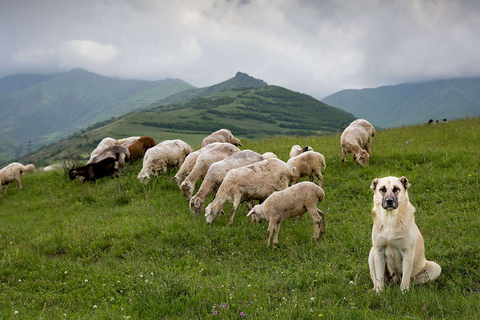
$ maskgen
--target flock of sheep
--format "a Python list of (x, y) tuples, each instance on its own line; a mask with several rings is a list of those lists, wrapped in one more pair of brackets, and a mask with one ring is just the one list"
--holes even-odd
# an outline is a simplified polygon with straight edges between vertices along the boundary
[[(143, 167), (137, 177), (142, 183), (147, 183), (151, 176), (162, 172), (166, 175), (168, 167), (180, 167), (173, 179), (189, 203), (190, 212), (200, 214), (204, 212), (206, 223), (213, 223), (223, 212), (222, 208), (226, 202), (232, 203), (231, 215), (227, 225), (231, 225), (240, 202), (246, 202), (252, 219), (269, 221), (267, 244), (268, 246), (273, 235), (273, 243), (278, 245), (278, 232), (282, 219), (300, 216), (308, 211), (314, 220), (314, 240), (325, 232), (324, 215), (316, 206), (324, 198), (322, 170), (326, 168), (324, 156), (310, 147), (293, 146), (290, 153), (290, 158), (286, 163), (271, 152), (260, 154), (251, 150), (240, 150), (241, 143), (228, 129), (221, 129), (208, 136), (203, 140), (201, 149), (195, 151), (186, 143), (181, 140), (167, 140), (157, 144), (152, 137), (134, 137), (118, 140), (111, 138), (104, 138), (92, 152), (86, 165), (69, 171), (71, 181), (77, 177), (85, 182), (108, 176), (114, 177), (119, 175), (118, 170), (119, 166), (124, 166), (126, 161), (135, 161), (143, 156)], [(346, 128), (341, 137), (342, 156), (342, 166), (347, 154), (354, 153), (354, 160), (363, 165), (368, 165), (371, 139), (375, 136), (375, 129), (367, 120), (357, 119)], [(14, 181), (18, 182), (17, 190), (22, 187), (21, 177), (23, 173), (35, 171), (32, 164), (25, 166), (19, 163), (13, 163), (0, 170), (0, 187)], [(205, 207), (207, 199), (212, 193), (216, 193), (214, 200)], [(194, 196), (196, 181), (203, 179), (201, 186)], [(309, 177), (309, 181), (297, 183), (303, 177)], [(318, 185), (313, 183), (315, 175), (318, 180)], [(260, 201), (259, 205), (254, 206), (254, 200)]]

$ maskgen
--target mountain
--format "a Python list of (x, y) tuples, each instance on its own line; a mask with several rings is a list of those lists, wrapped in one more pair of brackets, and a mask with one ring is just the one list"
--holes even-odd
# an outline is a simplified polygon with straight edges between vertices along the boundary
[[(260, 86), (241, 89), (237, 87), (246, 79), (255, 79), (238, 73), (235, 77), (212, 87), (202, 88), (196, 92), (212, 92), (216, 93), (199, 96), (176, 104), (163, 105), (164, 101), (158, 102), (157, 106), (148, 110), (130, 113), (120, 117), (102, 122), (73, 134), (69, 138), (43, 148), (38, 152), (29, 156), (27, 160), (45, 165), (58, 162), (75, 152), (86, 158), (102, 138), (111, 137), (118, 139), (130, 136), (149, 135), (159, 141), (170, 139), (181, 139), (190, 144), (195, 148), (199, 147), (203, 138), (212, 132), (221, 128), (228, 128), (235, 135), (243, 139), (252, 139), (282, 135), (317, 135), (334, 132), (340, 132), (354, 119), (353, 115), (344, 111), (327, 105), (307, 95), (276, 86), (268, 85), (263, 82), (256, 81), (252, 83)], [(229, 91), (226, 83), (232, 86)]]
[(425, 123), (430, 119), (453, 119), (480, 116), (480, 78), (463, 78), (459, 79), (441, 80), (417, 83), (408, 83), (371, 89), (353, 90), (344, 90), (331, 95), (323, 99), (322, 102), (340, 108), (353, 114), (357, 117), (367, 119), (375, 125), (381, 127), (392, 127), (413, 124)]
[(174, 79), (169, 79), (157, 81), (123, 80), (97, 75), (82, 69), (75, 69), (68, 72), (51, 76), (18, 75), (5, 77), (0, 80), (0, 110), (0, 135), (5, 140), (2, 144), (7, 145), (23, 146), (24, 151), (35, 149), (46, 143), (50, 143), (95, 123), (104, 120), (119, 116), (184, 90), (195, 88), (182, 80)]

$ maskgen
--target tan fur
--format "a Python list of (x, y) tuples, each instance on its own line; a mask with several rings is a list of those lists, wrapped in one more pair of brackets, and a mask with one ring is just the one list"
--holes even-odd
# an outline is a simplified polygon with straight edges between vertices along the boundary
[(118, 139), (117, 142), (120, 145), (124, 146), (128, 148), (128, 146), (129, 146), (140, 138), (140, 136), (134, 136), (125, 138), (122, 139)]
[(226, 129), (221, 129), (215, 132), (214, 132), (205, 138), (202, 142), (202, 147), (204, 147), (209, 144), (216, 142), (221, 142), (230, 143), (236, 146), (242, 146), (240, 140), (234, 137), (230, 130)]
[(101, 153), (106, 149), (111, 146), (118, 145), (118, 144), (117, 140), (109, 137), (102, 139), (100, 143), (97, 146), (91, 153), (89, 161), (86, 163), (89, 164), (93, 162), (94, 157)]
[(374, 290), (382, 291), (385, 283), (401, 281), (401, 291), (408, 290), (411, 283), (424, 283), (428, 281), (435, 281), (441, 273), (441, 267), (434, 262), (425, 260), (423, 238), (415, 222), (414, 215), (415, 209), (409, 200), (407, 190), (410, 185), (405, 177), (387, 177), (380, 179), (374, 179), (370, 187), (374, 192), (374, 206), (372, 210), (373, 215), (372, 246), (369, 256), (369, 265), (371, 277), (374, 284)]
[(243, 150), (228, 157), (220, 161), (213, 163), (208, 170), (202, 183), (201, 186), (195, 196), (190, 199), (190, 211), (199, 214), (203, 211), (204, 205), (206, 200), (209, 195), (217, 191), (219, 187), (226, 175), (230, 170), (242, 167), (260, 161), (265, 160), (262, 155), (251, 150)]
[(317, 152), (313, 151), (306, 151), (288, 160), (289, 165), (296, 168), (295, 173), (295, 178), (292, 180), (292, 184), (296, 184), (302, 177), (309, 177), (309, 181), (312, 182), (314, 181), (314, 175), (316, 175), (318, 179), (318, 184), (321, 188), (323, 184), (323, 177), (321, 171), (325, 170), (326, 166), (325, 159), (323, 155)]
[(235, 153), (240, 152), (240, 149), (229, 143), (221, 143), (216, 147), (201, 153), (198, 157), (196, 163), (194, 167), (190, 173), (180, 186), (180, 188), (184, 195), (187, 201), (190, 201), (194, 191), (196, 182), (201, 179), (203, 179), (208, 171), (209, 167), (214, 163), (222, 160), (230, 156)]
[(251, 200), (258, 200), (263, 201), (273, 192), (286, 189), (294, 175), (294, 168), (279, 159), (267, 159), (253, 164), (236, 169), (233, 169), (228, 172), (219, 188), (214, 201), (207, 206), (205, 210), (205, 216), (207, 223), (213, 223), (222, 211), (223, 205), (228, 201), (232, 203), (232, 214), (226, 226), (232, 225), (237, 208), (241, 202)]
[(350, 124), (343, 132), (341, 136), (342, 158), (342, 167), (345, 160), (346, 154), (354, 153), (354, 165), (356, 160), (363, 166), (369, 165), (370, 149), (371, 140), (376, 134), (375, 128), (367, 121), (363, 119), (357, 119)]
[(268, 197), (261, 205), (257, 205), (249, 212), (247, 216), (253, 215), (258, 222), (265, 220), (269, 221), (267, 244), (269, 246), (272, 235), (274, 245), (278, 244), (278, 235), (281, 221), (293, 217), (301, 217), (304, 213), (308, 211), (314, 221), (314, 231), (313, 236), (314, 240), (318, 240), (320, 233), (322, 236), (325, 232), (324, 215), (317, 207), (318, 202), (323, 200), (325, 195), (323, 189), (311, 182), (301, 182), (284, 190), (275, 192)]
[(5, 194), (8, 189), (8, 184), (14, 181), (17, 181), (17, 186), (16, 190), (22, 189), (22, 175), (25, 173), (32, 173), (36, 170), (33, 164), (29, 164), (25, 166), (20, 163), (15, 162), (8, 165), (0, 170), (0, 193), (3, 185), (6, 185), (5, 190)]
[(147, 150), (157, 145), (157, 142), (151, 137), (147, 136), (143, 136), (138, 139), (127, 147), (130, 153), (130, 157), (128, 161), (133, 162), (137, 160), (143, 156)]

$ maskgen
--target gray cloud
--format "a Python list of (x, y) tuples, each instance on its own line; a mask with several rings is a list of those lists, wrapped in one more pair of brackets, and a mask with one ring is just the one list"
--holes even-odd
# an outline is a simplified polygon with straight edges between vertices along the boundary
[(439, 78), (480, 76), (480, 4), (475, 1), (405, 0), (391, 1), (369, 0), (361, 1), (253, 0), (157, 1), (153, 0), (117, 1), (32, 0), (28, 1), (2, 0), (0, 6), (0, 76), (24, 72), (58, 72), (80, 67), (109, 76), (144, 79), (180, 78), (198, 87), (211, 85), (230, 78), (238, 71), (246, 72), (267, 82), (312, 95), (319, 99), (344, 88), (360, 88)]

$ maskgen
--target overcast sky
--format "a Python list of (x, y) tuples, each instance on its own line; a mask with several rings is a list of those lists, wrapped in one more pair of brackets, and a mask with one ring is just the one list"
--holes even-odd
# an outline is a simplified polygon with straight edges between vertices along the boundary
[(480, 76), (480, 1), (346, 0), (100, 0), (0, 0), (0, 76), (19, 73), (51, 73), (65, 71), (79, 67), (107, 76), (152, 80), (178, 78), (198, 87), (209, 86), (233, 77), (238, 70), (272, 84), (311, 95), (318, 99), (343, 89), (372, 87), (432, 79)]

